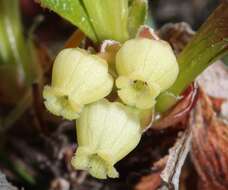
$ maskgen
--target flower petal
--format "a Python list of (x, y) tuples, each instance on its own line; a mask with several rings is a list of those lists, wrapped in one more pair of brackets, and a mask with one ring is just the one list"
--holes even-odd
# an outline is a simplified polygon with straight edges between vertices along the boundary
[[(79, 148), (77, 149), (75, 157), (72, 160), (72, 165), (77, 169), (81, 169), (88, 170), (90, 174), (95, 177), (103, 179), (107, 177), (118, 177), (118, 173), (114, 167), (114, 164), (127, 155), (131, 151), (136, 147), (139, 142), (142, 133), (140, 125), (140, 117), (137, 111), (129, 108), (120, 103), (111, 103), (104, 99), (99, 101), (88, 105), (83, 109), (81, 116), (77, 121), (77, 136)], [(80, 165), (82, 159), (86, 160), (86, 165)], [(86, 150), (88, 151), (81, 151)]]
[(108, 72), (108, 66), (106, 61), (95, 55), (91, 55), (84, 50), (78, 49), (65, 49), (59, 53), (55, 61), (53, 68), (52, 78), (52, 82), (51, 86), (45, 87), (43, 94), (45, 101), (46, 108), (55, 115), (62, 116), (67, 119), (76, 119), (80, 116), (80, 112), (81, 112), (84, 105), (91, 103), (100, 99), (106, 96), (111, 92), (113, 84), (113, 80), (112, 76)]

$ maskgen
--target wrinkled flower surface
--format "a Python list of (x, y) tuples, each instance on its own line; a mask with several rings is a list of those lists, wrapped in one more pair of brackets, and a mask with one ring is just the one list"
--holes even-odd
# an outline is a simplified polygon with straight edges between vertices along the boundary
[(51, 86), (45, 86), (43, 93), (46, 108), (55, 115), (63, 117), (70, 120), (78, 118), (82, 109), (85, 105), (101, 99), (109, 94), (112, 89), (113, 84), (113, 80), (111, 76), (108, 72), (108, 66), (105, 60), (102, 59), (95, 55), (91, 55), (84, 50), (78, 48), (73, 49), (65, 49), (60, 52), (56, 58), (53, 66)]
[(155, 40), (143, 38), (137, 38), (125, 42), (118, 52), (116, 56), (116, 69), (119, 75), (116, 81), (116, 85), (118, 89), (118, 94), (121, 99), (125, 104), (136, 107), (142, 109), (147, 109), (153, 107), (156, 101), (156, 97), (162, 92), (169, 88), (175, 81), (177, 77), (179, 70), (177, 61), (173, 51), (171, 47), (167, 42), (160, 40)]
[(77, 127), (76, 125), (77, 132), (78, 146), (75, 157), (73, 157), (72, 161), (72, 165), (77, 169), (88, 170), (91, 175), (97, 178), (104, 179), (108, 177), (114, 178), (118, 177), (118, 173), (114, 167), (114, 164), (127, 155), (131, 151), (136, 147), (140, 140), (141, 136), (140, 120), (137, 111), (129, 108), (120, 103), (116, 102), (112, 103), (104, 99), (86, 106), (83, 110), (80, 117), (77, 121)]

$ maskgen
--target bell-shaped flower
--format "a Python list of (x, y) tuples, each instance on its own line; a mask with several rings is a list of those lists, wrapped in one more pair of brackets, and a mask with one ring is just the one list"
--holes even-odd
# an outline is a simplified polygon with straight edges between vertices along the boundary
[(77, 128), (77, 133), (78, 147), (75, 155), (72, 160), (72, 164), (76, 169), (87, 170), (93, 176), (97, 178), (104, 179), (108, 177), (114, 178), (118, 177), (118, 173), (114, 167), (114, 164), (120, 160), (136, 147), (140, 140), (142, 132), (141, 130), (140, 123), (139, 115), (137, 110), (128, 107), (120, 103), (116, 102), (111, 103), (105, 99), (99, 101), (86, 106), (83, 110), (80, 117), (77, 121), (76, 130)]
[(173, 51), (171, 47), (167, 42), (160, 40), (155, 40), (143, 38), (139, 38), (137, 39), (133, 39), (126, 42), (123, 45), (117, 53), (116, 58), (116, 69), (119, 75), (116, 81), (116, 85), (118, 89), (118, 94), (120, 98), (125, 104), (142, 109), (147, 109), (153, 107), (156, 102), (156, 97), (162, 92), (169, 88), (175, 81), (178, 75), (179, 70), (177, 61)]
[(113, 85), (113, 80), (112, 76), (108, 72), (108, 65), (106, 61), (95, 55), (91, 55), (84, 50), (77, 48), (74, 49), (64, 49), (58, 54), (56, 58), (53, 66), (51, 86), (45, 86), (43, 93), (46, 108), (55, 115), (60, 116), (70, 120), (78, 118), (82, 109), (85, 105), (101, 99), (106, 96), (111, 92)]

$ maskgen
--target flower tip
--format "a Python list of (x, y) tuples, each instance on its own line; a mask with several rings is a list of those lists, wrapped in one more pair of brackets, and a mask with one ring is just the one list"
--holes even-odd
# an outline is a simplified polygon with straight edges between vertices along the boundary
[(72, 158), (71, 163), (74, 168), (80, 170), (86, 170), (94, 177), (100, 179), (107, 179), (107, 177), (114, 178), (120, 177), (119, 176), (119, 174), (113, 166), (114, 165), (111, 165), (109, 161), (102, 157), (102, 153), (101, 155), (98, 153), (89, 153), (84, 150), (84, 148), (80, 148), (80, 146), (77, 151), (75, 156)]
[(80, 117), (77, 121), (77, 135), (78, 147), (75, 156), (72, 160), (72, 165), (77, 169), (86, 170), (93, 176), (100, 179), (104, 179), (108, 177), (113, 178), (117, 178), (119, 175), (114, 166), (117, 162), (123, 158), (137, 146), (142, 134), (142, 130), (140, 124), (140, 117), (137, 109), (130, 108), (120, 103), (116, 102), (110, 102), (105, 99), (96, 102), (85, 106), (83, 110), (80, 115)]
[(160, 93), (160, 89), (159, 86), (154, 83), (149, 84), (146, 80), (138, 80), (137, 77), (131, 76), (129, 77), (121, 76), (119, 77), (118, 77), (116, 81), (116, 85), (118, 89), (118, 95), (121, 99), (122, 101), (128, 105), (141, 109), (148, 109), (154, 106), (156, 102), (155, 100), (156, 96)]
[(118, 94), (121, 100), (126, 104), (141, 109), (146, 109), (151, 108), (156, 104), (156, 99), (160, 93), (168, 89), (175, 81), (178, 75), (179, 69), (177, 61), (174, 53), (171, 47), (167, 42), (160, 40), (155, 40), (143, 38), (135, 38), (137, 39), (132, 39), (124, 43), (117, 53), (116, 58), (116, 69), (119, 76), (116, 81), (116, 85), (118, 89)]
[(43, 91), (43, 95), (44, 99), (45, 99), (44, 104), (47, 109), (48, 110), (55, 115), (60, 116), (61, 116), (67, 119), (72, 120), (79, 118), (79, 115), (81, 111), (83, 106), (78, 105), (65, 94), (60, 91), (60, 90), (53, 88), (49, 86), (45, 86)]

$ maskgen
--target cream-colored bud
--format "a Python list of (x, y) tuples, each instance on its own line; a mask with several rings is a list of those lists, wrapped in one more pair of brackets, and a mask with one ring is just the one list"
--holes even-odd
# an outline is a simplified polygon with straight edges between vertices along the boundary
[(114, 167), (114, 164), (120, 160), (136, 147), (140, 140), (142, 132), (140, 126), (140, 120), (139, 116), (138, 111), (127, 107), (120, 103), (116, 102), (112, 103), (104, 99), (86, 106), (83, 110), (80, 117), (77, 121), (77, 127), (76, 125), (77, 132), (78, 146), (75, 157), (73, 157), (72, 161), (72, 165), (77, 169), (88, 170), (91, 175), (97, 178), (104, 179), (108, 177), (114, 178), (118, 177), (118, 173)]
[(173, 51), (171, 47), (167, 42), (160, 40), (155, 40), (143, 38), (139, 38), (137, 39), (133, 39), (125, 42), (118, 52), (116, 58), (116, 67), (117, 71), (120, 76), (116, 79), (116, 85), (118, 89), (118, 94), (122, 101), (128, 105), (143, 109), (147, 109), (153, 107), (156, 101), (156, 97), (162, 92), (169, 88), (175, 81), (177, 77), (179, 70), (177, 61)]
[(102, 59), (95, 55), (91, 55), (84, 50), (77, 48), (74, 49), (65, 49), (60, 52), (56, 58), (53, 66), (51, 86), (45, 86), (43, 93), (43, 96), (45, 100), (45, 105), (48, 110), (54, 114), (58, 116), (62, 116), (67, 119), (77, 119), (84, 105), (88, 104), (101, 99), (106, 96), (111, 92), (113, 84), (113, 79), (108, 72), (108, 66), (105, 60)]

